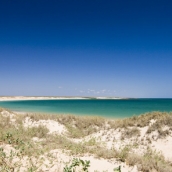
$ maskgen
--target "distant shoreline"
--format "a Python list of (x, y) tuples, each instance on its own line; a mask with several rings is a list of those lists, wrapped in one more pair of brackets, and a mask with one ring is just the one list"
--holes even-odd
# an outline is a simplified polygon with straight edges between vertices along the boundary
[(129, 99), (127, 98), (111, 97), (76, 97), (78, 96), (74, 97), (69, 97), (65, 96), (67, 97), (60, 96), (62, 97), (58, 96), (60, 97), (48, 96), (0, 96), (0, 101), (11, 101), (26, 100), (72, 100), (77, 99), (75, 100), (79, 99), (77, 100), (82, 99)]

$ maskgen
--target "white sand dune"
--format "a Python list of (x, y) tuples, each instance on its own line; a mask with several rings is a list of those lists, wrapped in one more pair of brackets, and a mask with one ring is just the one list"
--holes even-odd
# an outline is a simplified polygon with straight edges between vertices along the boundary
[[(88, 141), (93, 138), (105, 147), (109, 150), (113, 149), (113, 148), (117, 149), (121, 149), (127, 145), (132, 145), (136, 143), (138, 144), (137, 148), (132, 150), (138, 154), (142, 154), (146, 150), (148, 146), (153, 150), (157, 151), (162, 153), (166, 160), (170, 160), (172, 163), (172, 152), (171, 154), (172, 146), (172, 135), (170, 134), (164, 138), (156, 138), (156, 132), (152, 133), (153, 134), (148, 135), (146, 132), (149, 126), (151, 126), (155, 121), (150, 119), (149, 125), (145, 127), (137, 127), (140, 131), (140, 135), (136, 137), (128, 138), (121, 139), (123, 129), (111, 129), (106, 126), (97, 132), (94, 133), (82, 138), (78, 139), (73, 139), (69, 137), (67, 139), (77, 143), (81, 143), (84, 141)], [(60, 149), (52, 149), (52, 150), (45, 154), (38, 156), (37, 159), (33, 159), (34, 163), (39, 164), (39, 168), (35, 171), (63, 172), (65, 165), (72, 161), (73, 158), (79, 158), (83, 160), (88, 160), (91, 162), (90, 165), (89, 172), (95, 172), (96, 170), (100, 172), (107, 171), (112, 172), (114, 168), (121, 166), (121, 171), (124, 172), (139, 172), (139, 171), (136, 165), (130, 167), (126, 162), (122, 162), (117, 159), (113, 158), (114, 159), (97, 158), (96, 156), (89, 154), (82, 155), (78, 156), (70, 155), (68, 150)], [(57, 121), (48, 119), (49, 120), (39, 120), (35, 121), (29, 117), (23, 118), (23, 125), (26, 129), (29, 128), (41, 126), (45, 126), (49, 131), (48, 135), (54, 134), (61, 135), (67, 137), (67, 128), (62, 124)], [(26, 156), (21, 159), (17, 157), (13, 159), (12, 163), (16, 162), (16, 163), (20, 162), (21, 166), (19, 171), (23, 171), (27, 170), (29, 160), (27, 156)], [(18, 114), (4, 110), (0, 112), (2, 116), (10, 117), (10, 122), (15, 125), (16, 122), (15, 119)], [(10, 154), (11, 151), (15, 151), (14, 147), (9, 144), (0, 142), (0, 148), (3, 148), (6, 154)], [(34, 136), (33, 141), (37, 144), (41, 143), (42, 140)], [(151, 142), (146, 139), (149, 136), (151, 140)], [(42, 165), (38, 163), (43, 162)], [(167, 126), (164, 130), (168, 128)], [(144, 144), (140, 143), (144, 142)]]

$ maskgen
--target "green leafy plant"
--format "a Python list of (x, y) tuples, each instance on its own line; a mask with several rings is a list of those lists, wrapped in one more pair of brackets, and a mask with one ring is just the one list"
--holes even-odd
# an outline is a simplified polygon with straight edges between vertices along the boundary
[(121, 166), (118, 167), (113, 169), (114, 172), (121, 172)]
[(7, 171), (12, 172), (14, 171), (14, 167), (12, 166), (8, 160), (8, 158), (6, 154), (3, 149), (4, 148), (0, 148), (0, 171), (2, 171), (7, 172), (5, 171), (9, 172)]
[(76, 172), (76, 167), (82, 166), (81, 167), (84, 172), (88, 172), (88, 167), (90, 167), (90, 161), (84, 160), (86, 161), (79, 159), (75, 158), (72, 160), (72, 164), (68, 166), (67, 165), (64, 167), (64, 171), (62, 172)]

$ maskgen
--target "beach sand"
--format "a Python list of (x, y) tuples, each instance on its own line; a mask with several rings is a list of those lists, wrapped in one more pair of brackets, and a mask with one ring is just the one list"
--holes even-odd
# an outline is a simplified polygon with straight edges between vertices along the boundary
[[(120, 166), (122, 172), (139, 172), (139, 167), (137, 163), (132, 165), (128, 161), (125, 156), (120, 158), (112, 155), (108, 155), (110, 151), (114, 149), (119, 151), (127, 148), (131, 148), (131, 155), (142, 155), (146, 152), (148, 148), (154, 151), (158, 152), (164, 156), (166, 161), (172, 162), (172, 137), (171, 133), (164, 137), (159, 137), (157, 129), (149, 134), (148, 133), (148, 128), (156, 123), (156, 120), (152, 119), (148, 122), (147, 126), (141, 127), (127, 127), (127, 130), (125, 128), (115, 127), (110, 126), (110, 121), (105, 120), (104, 124), (92, 133), (87, 135), (80, 138), (75, 138), (68, 135), (69, 130), (63, 122), (58, 122), (63, 119), (59, 117), (59, 121), (54, 119), (45, 119), (48, 117), (39, 117), (43, 119), (34, 118), (34, 115), (19, 114), (5, 110), (6, 109), (1, 109), (0, 113), (1, 117), (5, 119), (7, 118), (9, 119), (8, 123), (18, 130), (19, 125), (17, 121), (19, 121), (19, 117), (23, 116), (21, 121), (23, 126), (26, 130), (30, 128), (31, 129), (35, 127), (43, 126), (48, 129), (47, 136), (51, 138), (50, 136), (54, 137), (56, 136), (65, 138), (60, 142), (66, 142), (66, 139), (71, 142), (71, 147), (65, 149), (57, 145), (48, 149), (41, 154), (37, 155), (24, 155), (18, 156), (14, 155), (12, 161), (6, 158), (6, 162), (9, 161), (11, 165), (16, 170), (23, 171), (28, 170), (33, 162), (36, 171), (62, 172), (65, 166), (70, 164), (74, 158), (79, 158), (83, 160), (89, 160), (90, 162), (89, 172), (95, 172), (96, 170), (101, 172), (106, 171), (112, 172), (114, 168), (118, 168)], [(6, 153), (7, 157), (10, 156), (11, 151), (15, 152), (19, 151), (15, 148), (15, 144), (10, 144), (7, 142), (0, 140), (0, 148), (3, 148), (4, 152)], [(73, 154), (69, 153), (74, 149), (72, 145), (78, 144), (83, 144), (88, 145), (89, 150), (93, 147), (92, 152), (84, 152)], [(42, 145), (46, 143), (45, 142), (46, 137), (40, 138), (35, 136), (31, 138), (32, 144), (39, 145), (40, 143), (39, 149), (43, 149)], [(127, 135), (126, 131), (134, 131), (139, 131), (139, 134), (133, 135), (129, 137), (130, 132)], [(163, 126), (162, 130), (165, 131), (170, 130), (169, 126)], [(71, 122), (77, 123), (73, 120), (74, 118), (70, 117)], [(156, 172), (156, 168), (149, 171)], [(103, 150), (108, 150), (104, 153)], [(110, 158), (107, 156), (113, 156)], [(66, 120), (68, 118), (63, 118)], [(95, 151), (96, 148), (98, 152)], [(75, 150), (76, 152), (80, 150)]]
[(22, 100), (56, 100), (71, 99), (88, 99), (84, 97), (61, 97), (47, 96), (38, 97), (40, 96), (36, 97), (37, 96), (8, 96), (10, 97), (6, 96), (1, 96), (0, 99), (0, 101), (13, 101), (17, 100), (15, 101)]
[(76, 99), (124, 99), (126, 98), (112, 97), (78, 97), (70, 96), (72, 97), (62, 96), (0, 96), (0, 101), (12, 101), (27, 100), (68, 100), (73, 99), (71, 100)]

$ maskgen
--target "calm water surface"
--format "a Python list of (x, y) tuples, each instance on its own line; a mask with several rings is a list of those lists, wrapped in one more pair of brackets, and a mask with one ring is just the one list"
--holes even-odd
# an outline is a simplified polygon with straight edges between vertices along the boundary
[(172, 99), (137, 99), (115, 100), (93, 100), (84, 99), (80, 100), (37, 100), (15, 101), (8, 101), (0, 102), (0, 107), (2, 107), (10, 109), (14, 111), (35, 112), (47, 113), (60, 114), (66, 114), (87, 115), (95, 115), (107, 117), (113, 117), (118, 118), (129, 117), (134, 115), (138, 115), (144, 113), (154, 111), (165, 111), (169, 112), (172, 111)]

